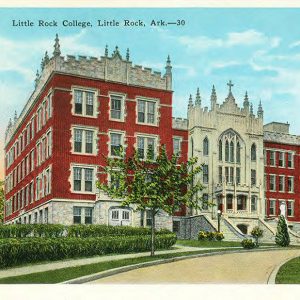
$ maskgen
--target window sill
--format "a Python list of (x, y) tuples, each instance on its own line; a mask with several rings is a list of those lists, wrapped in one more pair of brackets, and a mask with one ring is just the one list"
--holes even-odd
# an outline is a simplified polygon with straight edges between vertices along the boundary
[(136, 122), (137, 125), (142, 125), (155, 127), (159, 127), (159, 124), (147, 123)]
[(123, 123), (125, 122), (125, 119), (124, 118), (118, 119), (114, 119), (116, 118), (109, 117), (109, 121), (111, 121)]
[(89, 118), (93, 119), (97, 119), (97, 116), (85, 115), (72, 113), (73, 116), (78, 117)]
[(76, 194), (91, 195), (96, 195), (96, 191), (88, 192), (81, 191), (77, 191), (71, 190), (71, 193)]
[(74, 155), (79, 155), (88, 156), (92, 156), (96, 157), (98, 155), (95, 153), (84, 153), (71, 151), (71, 154)]

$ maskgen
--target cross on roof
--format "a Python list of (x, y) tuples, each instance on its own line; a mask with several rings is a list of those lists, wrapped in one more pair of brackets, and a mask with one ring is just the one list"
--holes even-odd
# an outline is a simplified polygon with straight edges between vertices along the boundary
[(231, 89), (234, 85), (230, 79), (229, 82), (227, 84), (229, 87), (229, 93), (231, 93)]

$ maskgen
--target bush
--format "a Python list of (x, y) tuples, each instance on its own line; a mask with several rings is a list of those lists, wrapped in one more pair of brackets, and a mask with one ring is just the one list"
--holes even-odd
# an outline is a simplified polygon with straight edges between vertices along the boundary
[(277, 230), (276, 234), (275, 239), (276, 244), (280, 246), (285, 247), (289, 246), (290, 242), (290, 238), (289, 236), (287, 224), (285, 219), (284, 216), (280, 215), (277, 226)]
[[(151, 229), (149, 228), (122, 226), (93, 225), (75, 225), (67, 226), (56, 224), (18, 224), (16, 225), (0, 225), (0, 238), (14, 238), (37, 237), (53, 238), (65, 236), (72, 237), (80, 237), (85, 238), (90, 237), (113, 236), (126, 236), (151, 235)], [(167, 234), (171, 233), (169, 230), (163, 229), (156, 232), (158, 235), (163, 234)]]
[(251, 234), (255, 239), (256, 248), (257, 247), (259, 247), (259, 238), (263, 236), (263, 230), (261, 229), (257, 226), (252, 229)]
[(248, 249), (252, 249), (256, 247), (256, 244), (251, 240), (253, 239), (245, 239), (241, 242), (241, 246), (242, 244), (243, 248)]
[(221, 232), (214, 232), (204, 231), (200, 231), (198, 234), (198, 240), (205, 240), (216, 241), (214, 240), (221, 241), (223, 238), (224, 240), (224, 234)]
[[(34, 262), (49, 260), (57, 260), (78, 257), (87, 257), (96, 255), (100, 255), (148, 251), (151, 249), (151, 237), (148, 235), (144, 236), (140, 235), (138, 236), (115, 236), (96, 238), (42, 238), (16, 239), (2, 240), (0, 243), (0, 267), (4, 267)], [(176, 234), (159, 234), (155, 240), (155, 249), (165, 249), (169, 248), (176, 243)]]

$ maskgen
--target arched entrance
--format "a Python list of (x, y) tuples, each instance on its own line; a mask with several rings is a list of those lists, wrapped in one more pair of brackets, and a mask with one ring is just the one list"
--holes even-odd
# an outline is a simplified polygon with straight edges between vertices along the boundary
[(247, 234), (248, 232), (248, 225), (244, 224), (238, 224), (237, 226), (240, 231), (244, 234)]

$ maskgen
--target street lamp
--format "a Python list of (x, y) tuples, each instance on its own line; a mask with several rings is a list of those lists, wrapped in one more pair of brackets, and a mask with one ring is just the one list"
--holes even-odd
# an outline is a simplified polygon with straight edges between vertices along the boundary
[(217, 211), (218, 221), (218, 232), (220, 232), (220, 220), (222, 213), (222, 211), (220, 210)]

